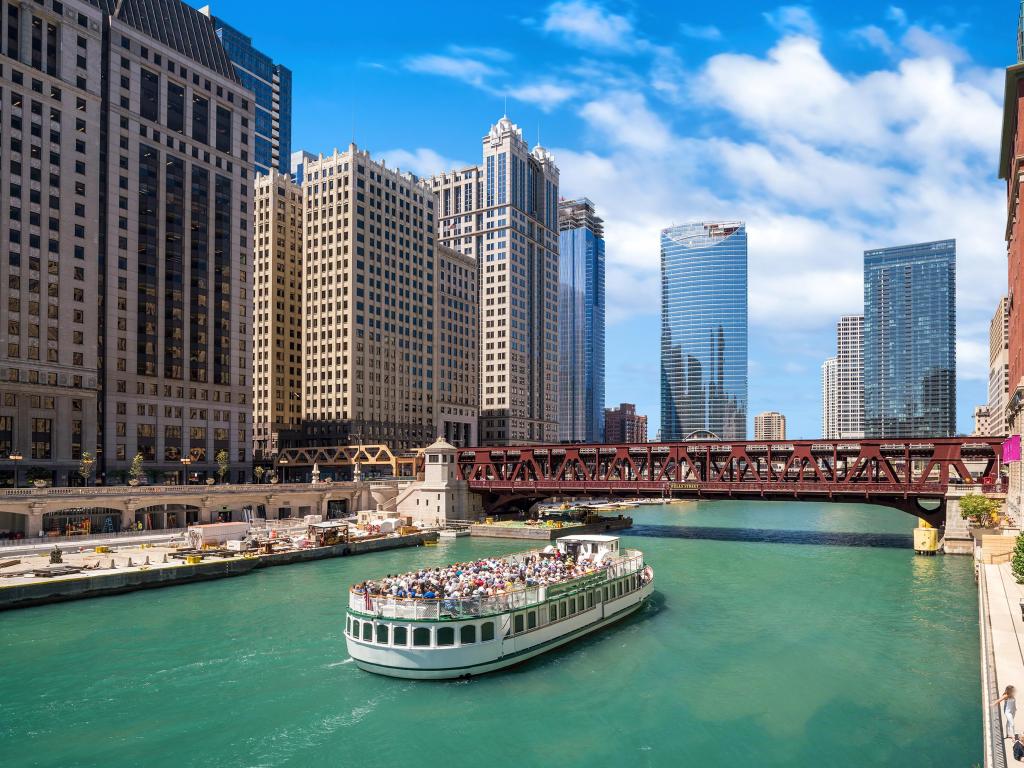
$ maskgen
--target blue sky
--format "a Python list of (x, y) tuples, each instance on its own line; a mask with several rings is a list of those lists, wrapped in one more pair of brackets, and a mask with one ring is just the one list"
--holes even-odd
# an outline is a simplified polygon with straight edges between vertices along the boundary
[(820, 364), (834, 349), (834, 322), (841, 313), (862, 311), (862, 251), (866, 248), (953, 237), (958, 240), (958, 427), (969, 433), (973, 406), (986, 399), (988, 321), (1005, 286), (1004, 191), (996, 176), (1004, 67), (1015, 59), (1016, 3), (861, 2), (785, 5), (737, 0), (727, 3), (565, 1), (509, 4), (485, 17), (480, 3), (304, 3), (301, 14), (281, 15), (280, 5), (257, 0), (220, 0), (212, 11), (254, 38), (255, 44), (294, 71), (293, 148), (329, 152), (352, 141), (403, 168), (424, 174), (480, 159), (480, 139), (505, 108), (533, 145), (539, 134), (560, 165), (563, 195), (593, 198), (606, 220), (608, 279), (607, 402), (632, 401), (650, 416), (652, 437), (659, 419), (658, 231), (666, 225), (707, 218), (736, 218), (748, 221), (750, 289), (750, 415), (770, 408), (787, 414), (791, 437), (820, 435)]

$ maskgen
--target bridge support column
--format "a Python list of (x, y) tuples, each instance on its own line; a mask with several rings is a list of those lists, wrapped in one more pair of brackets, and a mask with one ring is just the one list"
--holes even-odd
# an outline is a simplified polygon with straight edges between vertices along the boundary
[(35, 503), (30, 505), (30, 511), (25, 522), (25, 537), (37, 537), (43, 535), (43, 518), (44, 510), (41, 504)]
[(950, 487), (946, 494), (945, 501), (946, 516), (944, 530), (943, 553), (949, 554), (972, 555), (974, 550), (974, 540), (971, 534), (969, 524), (961, 517), (960, 500), (963, 496), (976, 491)]

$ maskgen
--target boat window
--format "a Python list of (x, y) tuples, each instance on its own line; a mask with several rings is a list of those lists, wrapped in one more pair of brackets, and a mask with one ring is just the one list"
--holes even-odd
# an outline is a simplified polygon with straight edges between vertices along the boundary
[(607, 603), (609, 596), (608, 588), (604, 586), (603, 591), (603, 601)]
[(439, 646), (450, 646), (454, 645), (455, 639), (455, 631), (453, 627), (441, 627), (437, 629), (436, 636), (436, 644)]
[(463, 625), (460, 630), (460, 644), (464, 645), (467, 644), (471, 644), (476, 642), (476, 626), (471, 624), (469, 625)]
[(376, 642), (380, 644), (388, 644), (389, 625), (381, 623), (376, 625)]
[(352, 620), (351, 635), (352, 636), (358, 639), (360, 631), (360, 622), (357, 620)]
[(537, 625), (537, 616), (536, 611), (531, 610), (527, 614), (527, 629), (534, 629)]
[(407, 646), (407, 627), (395, 627), (393, 631), (393, 645), (400, 646)]
[(371, 622), (364, 622), (363, 627), (362, 635), (362, 639), (366, 641), (372, 641), (373, 625)]
[(429, 646), (430, 644), (430, 628), (418, 627), (413, 630), (413, 645), (418, 647)]
[(566, 618), (566, 601), (562, 600), (559, 604), (559, 618)]
[(486, 622), (481, 625), (481, 642), (484, 642), (494, 640), (495, 634), (494, 622)]
[(549, 607), (549, 622), (553, 622), (557, 621), (558, 617), (558, 610), (556, 604), (552, 603)]
[(586, 601), (588, 609), (593, 608), (594, 600), (594, 595), (593, 591), (588, 591), (586, 595)]
[(576, 614), (576, 599), (572, 598), (569, 602), (569, 607), (568, 611), (570, 615)]
[(617, 588), (617, 592), (618, 596), (622, 596), (623, 594), (623, 582), (619, 580)]
[(346, 632), (350, 634), (351, 634), (351, 618), (347, 616), (346, 621)]
[(523, 614), (519, 613), (514, 616), (514, 632), (519, 633), (523, 631), (524, 627)]

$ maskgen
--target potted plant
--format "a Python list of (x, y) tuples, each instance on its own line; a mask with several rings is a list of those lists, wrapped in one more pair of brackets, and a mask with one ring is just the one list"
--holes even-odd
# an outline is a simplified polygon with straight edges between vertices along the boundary
[(141, 453), (137, 453), (133, 459), (129, 471), (129, 485), (134, 486), (138, 486), (142, 480), (146, 477), (146, 473), (143, 467), (144, 458)]
[(211, 477), (206, 479), (206, 481), (205, 481), (207, 485), (213, 485), (215, 482), (214, 478)]
[(38, 488), (44, 488), (51, 479), (51, 472), (41, 467), (29, 467), (26, 472), (26, 479)]
[(217, 474), (221, 483), (223, 483), (225, 477), (228, 473), (230, 468), (230, 457), (228, 451), (223, 449), (216, 454), (215, 459), (218, 465)]
[(88, 485), (93, 466), (95, 462), (90, 452), (82, 452), (78, 472), (83, 481), (83, 485)]
[(266, 470), (263, 466), (259, 466), (259, 465), (254, 468), (253, 473), (256, 479), (256, 483), (261, 483), (262, 479), (266, 472)]

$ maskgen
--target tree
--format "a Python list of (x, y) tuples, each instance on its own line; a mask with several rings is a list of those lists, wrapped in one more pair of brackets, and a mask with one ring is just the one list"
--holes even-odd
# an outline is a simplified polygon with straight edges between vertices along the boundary
[(1016, 537), (1016, 540), (1011, 561), (1011, 569), (1018, 583), (1024, 583), (1024, 534), (1021, 534)]
[(228, 451), (223, 449), (217, 453), (215, 457), (218, 467), (217, 474), (221, 482), (224, 483), (224, 477), (227, 475), (230, 468), (230, 457)]
[(87, 485), (95, 462), (92, 456), (89, 452), (82, 452), (78, 473), (81, 477), (83, 481), (83, 484)]
[(144, 458), (141, 453), (137, 453), (133, 459), (129, 471), (130, 478), (140, 483), (146, 476), (146, 472), (143, 466)]
[(266, 470), (263, 466), (255, 466), (253, 473), (256, 478), (257, 483), (261, 483)]
[(993, 525), (998, 521), (1000, 504), (995, 500), (979, 494), (970, 494), (960, 498), (960, 509), (962, 518), (969, 520), (975, 525), (986, 527)]

